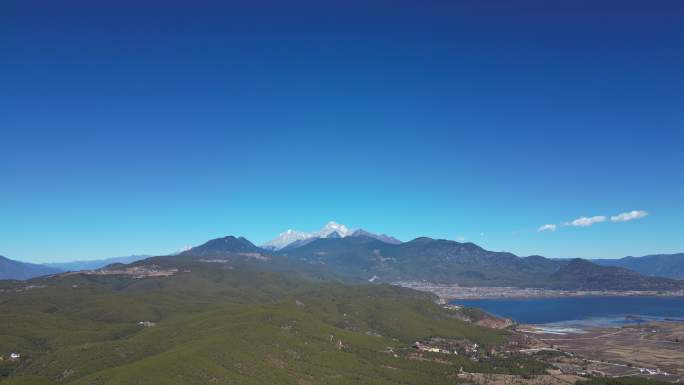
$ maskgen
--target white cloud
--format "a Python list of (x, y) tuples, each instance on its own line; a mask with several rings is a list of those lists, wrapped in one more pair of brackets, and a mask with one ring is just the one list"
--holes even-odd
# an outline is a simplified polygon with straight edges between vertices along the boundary
[(455, 239), (459, 242), (464, 242), (466, 239), (466, 237), (464, 236), (459, 236)]
[(537, 232), (550, 231), (555, 231), (557, 227), (557, 225), (553, 224), (544, 224), (537, 229)]
[[(645, 217), (650, 214), (643, 210), (632, 210), (634, 211), (625, 212), (609, 217), (604, 215), (588, 217), (583, 216), (571, 221), (561, 223), (561, 226), (588, 227), (598, 223), (606, 222), (610, 218), (610, 221), (615, 222), (624, 222)], [(557, 229), (557, 224), (544, 224), (537, 229), (537, 232), (554, 231)]]
[(611, 221), (616, 222), (621, 222), (630, 221), (630, 220), (642, 218), (648, 215), (649, 214), (645, 211), (641, 210), (635, 210), (627, 212), (626, 212), (613, 216), (611, 216)]
[(606, 216), (594, 216), (592, 217), (581, 217), (576, 219), (572, 221), (563, 223), (563, 226), (567, 226), (586, 227), (591, 226), (596, 223), (606, 222), (607, 218)]

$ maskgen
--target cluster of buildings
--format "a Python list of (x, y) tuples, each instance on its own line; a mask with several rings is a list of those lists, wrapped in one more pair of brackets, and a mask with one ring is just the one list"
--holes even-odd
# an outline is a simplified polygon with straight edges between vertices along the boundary
[(425, 281), (397, 281), (392, 283), (393, 285), (411, 288), (415, 290), (430, 292), (435, 294), (444, 302), (457, 299), (476, 299), (499, 298), (537, 298), (560, 297), (591, 296), (641, 296), (645, 295), (654, 296), (684, 296), (684, 290), (659, 291), (655, 290), (633, 290), (629, 291), (621, 290), (561, 290), (538, 288), (524, 288), (505, 286), (482, 286), (478, 287), (468, 286), (460, 286), (457, 284), (443, 284)]
[(0, 293), (4, 293), (15, 292), (17, 293), (24, 292), (36, 289), (40, 289), (48, 287), (45, 285), (25, 285), (27, 286), (22, 286), (9, 288), (5, 289), (0, 289)]
[(178, 268), (171, 268), (165, 269), (157, 265), (126, 266), (121, 264), (114, 264), (100, 269), (75, 272), (75, 274), (100, 275), (118, 275), (131, 276), (132, 278), (139, 279), (147, 277), (167, 277), (178, 273)]
[(449, 351), (449, 350), (431, 346), (422, 343), (417, 341), (411, 346), (415, 349), (422, 352), (430, 352), (448, 354), (458, 354), (457, 350)]
[(459, 352), (467, 356), (477, 356), (479, 353), (479, 345), (475, 343), (470, 343), (464, 342), (458, 343), (443, 341), (432, 341), (427, 343), (416, 341), (412, 346), (416, 351), (458, 355)]
[[(13, 352), (9, 354), (9, 360), (16, 361), (14, 360), (18, 360), (22, 357), (21, 356), (19, 353)], [(0, 361), (2, 361), (4, 360), (4, 356), (0, 355)]]
[(642, 374), (649, 375), (659, 375), (668, 376), (671, 375), (667, 372), (662, 371), (658, 368), (654, 369), (644, 368), (639, 368), (639, 372)]

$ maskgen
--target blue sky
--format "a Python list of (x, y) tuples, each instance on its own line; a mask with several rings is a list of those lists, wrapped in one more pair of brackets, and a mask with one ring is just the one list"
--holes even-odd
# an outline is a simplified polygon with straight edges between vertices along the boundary
[[(423, 235), (471, 241), (490, 249), (558, 257), (614, 257), (684, 251), (684, 107), (684, 4), (680, 1), (538, 1), (504, 2), (459, 1), (205, 2), (42, 2), (22, 0), (4, 3), (0, 23), (3, 50), (0, 62), (0, 178), (0, 255), (37, 262), (170, 252), (216, 237), (235, 233), (260, 244), (288, 228), (314, 230), (331, 220), (408, 239)], [(588, 226), (563, 226), (579, 217), (607, 216), (606, 221)], [(629, 221), (611, 221), (610, 216), (641, 209), (649, 215)], [(543, 224), (556, 224), (556, 231), (537, 231)]]

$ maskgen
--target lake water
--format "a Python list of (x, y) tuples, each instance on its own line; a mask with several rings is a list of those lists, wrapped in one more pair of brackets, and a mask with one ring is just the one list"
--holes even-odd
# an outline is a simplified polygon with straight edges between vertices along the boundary
[(592, 326), (614, 325), (668, 319), (684, 322), (684, 297), (654, 297), (638, 296), (622, 297), (594, 296), (592, 297), (535, 298), (531, 299), (493, 299), (471, 300), (455, 300), (450, 303), (479, 308), (492, 314), (513, 319), (519, 323), (542, 324), (562, 324)]

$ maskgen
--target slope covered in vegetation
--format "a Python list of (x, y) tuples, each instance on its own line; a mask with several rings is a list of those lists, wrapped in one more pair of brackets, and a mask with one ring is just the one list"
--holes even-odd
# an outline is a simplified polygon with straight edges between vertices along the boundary
[[(4, 360), (0, 366), (3, 384), (275, 384), (368, 384), (431, 384), (452, 383), (460, 369), (509, 373), (522, 371), (515, 360), (507, 363), (492, 357), (477, 361), (454, 354), (434, 360), (411, 358), (413, 341), (437, 337), (477, 343), (485, 350), (505, 341), (508, 332), (484, 328), (460, 321), (456, 314), (435, 304), (429, 295), (386, 285), (347, 286), (331, 283), (305, 281), (288, 275), (259, 270), (246, 265), (174, 259), (178, 272), (170, 276), (136, 278), (124, 275), (70, 274), (32, 280), (21, 285), (14, 282), (3, 282), (0, 294), (0, 354), (21, 353), (19, 360)], [(529, 362), (523, 372), (543, 372), (544, 364)], [(155, 269), (171, 268), (160, 259)]]

